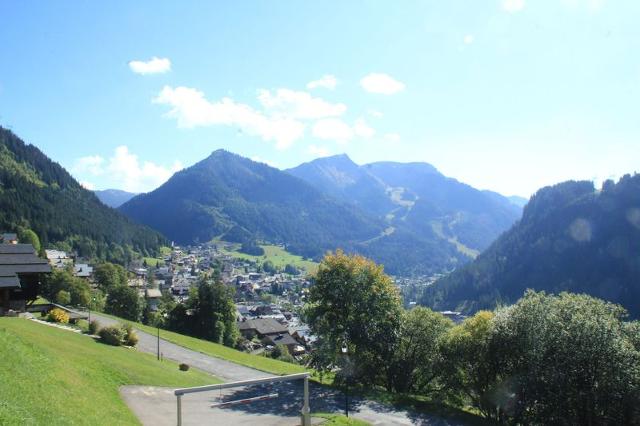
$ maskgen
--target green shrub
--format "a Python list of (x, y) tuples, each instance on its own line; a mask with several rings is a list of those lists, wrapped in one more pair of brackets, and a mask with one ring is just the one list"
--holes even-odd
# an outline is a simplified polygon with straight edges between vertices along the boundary
[(63, 310), (58, 308), (53, 308), (55, 309), (50, 310), (47, 316), (47, 320), (51, 322), (62, 323), (68, 323), (69, 321), (69, 317), (68, 313)]
[(189, 366), (189, 365), (185, 363), (181, 363), (179, 366), (180, 371), (188, 371), (190, 367)]
[(108, 327), (101, 328), (98, 333), (103, 343), (115, 346), (119, 346), (123, 344), (125, 338), (126, 332), (121, 327), (115, 326), (106, 326)]
[(138, 342), (139, 339), (137, 335), (133, 329), (130, 325), (124, 325), (123, 328), (125, 335), (124, 340), (124, 344), (128, 346), (136, 346)]
[(69, 305), (71, 302), (71, 296), (70, 292), (63, 290), (59, 290), (55, 297), (56, 303), (63, 305)]
[(100, 329), (100, 323), (96, 320), (92, 320), (89, 324), (88, 328), (87, 333), (91, 335), (97, 335)]
[(89, 327), (89, 322), (86, 320), (81, 319), (77, 320), (76, 324), (80, 330), (84, 333), (86, 333), (88, 331)]

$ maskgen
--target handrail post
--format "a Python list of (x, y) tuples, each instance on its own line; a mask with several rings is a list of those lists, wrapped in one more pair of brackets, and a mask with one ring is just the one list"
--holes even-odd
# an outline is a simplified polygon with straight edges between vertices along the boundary
[(302, 411), (302, 426), (311, 426), (310, 417), (309, 394), (309, 384), (308, 377), (304, 377), (304, 401)]
[(177, 426), (181, 426), (182, 424), (181, 402), (181, 399), (182, 395), (177, 395)]

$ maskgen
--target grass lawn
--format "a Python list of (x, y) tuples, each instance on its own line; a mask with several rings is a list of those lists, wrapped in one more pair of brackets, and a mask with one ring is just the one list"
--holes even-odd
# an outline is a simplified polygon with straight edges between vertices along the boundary
[(120, 397), (118, 388), (123, 385), (144, 385), (181, 387), (196, 386), (221, 382), (215, 378), (195, 369), (184, 372), (179, 371), (177, 364), (169, 361), (158, 362), (153, 356), (129, 348), (108, 346), (95, 341), (90, 337), (44, 325), (22, 318), (0, 318), (0, 417), (0, 425), (68, 425), (72, 424), (121, 425), (139, 424), (137, 419)]
[(346, 417), (346, 416), (338, 414), (324, 413), (312, 413), (312, 417), (315, 417), (327, 419), (326, 421), (321, 424), (324, 426), (369, 426), (370, 423), (360, 420)]
[[(161, 329), (160, 334), (161, 338), (173, 343), (204, 354), (223, 359), (242, 365), (270, 373), (279, 375), (292, 374), (309, 371), (302, 366), (280, 361), (274, 359), (256, 355), (253, 355), (227, 347), (223, 345)], [(135, 328), (153, 335), (157, 335), (157, 328), (130, 321), (110, 315), (101, 314), (131, 325)]]
[(144, 257), (143, 259), (146, 263), (148, 267), (154, 267), (152, 268), (160, 267), (164, 266), (164, 261), (161, 259), (150, 257)]
[[(265, 252), (264, 256), (255, 256), (239, 252), (240, 244), (225, 243), (218, 240), (219, 246), (221, 251), (234, 257), (253, 261), (262, 262), (269, 260), (273, 262), (274, 266), (283, 268), (288, 264), (290, 264), (309, 273), (314, 273), (319, 265), (315, 262), (306, 260), (303, 257), (289, 253), (281, 247), (273, 245), (261, 245)], [(223, 244), (224, 244), (232, 249), (224, 249)]]

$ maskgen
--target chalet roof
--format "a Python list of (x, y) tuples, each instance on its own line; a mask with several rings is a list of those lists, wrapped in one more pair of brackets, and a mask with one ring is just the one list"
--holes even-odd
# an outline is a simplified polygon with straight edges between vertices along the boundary
[(271, 335), (267, 336), (267, 340), (275, 345), (279, 344), (290, 345), (299, 345), (298, 341), (296, 341), (288, 332), (283, 334), (275, 335)]
[(20, 288), (20, 284), (18, 278), (16, 274), (13, 274), (9, 275), (0, 275), (0, 289), (5, 288)]
[(284, 333), (288, 334), (288, 329), (276, 320), (272, 318), (259, 318), (239, 322), (238, 326), (240, 330), (256, 330), (257, 333), (261, 335), (279, 334)]
[(5, 277), (2, 281), (6, 283), (13, 282), (13, 278), (19, 274), (28, 273), (40, 273), (51, 272), (51, 268), (46, 259), (42, 259), (36, 256), (34, 247), (30, 244), (20, 244), (10, 245), (0, 244), (0, 277)]

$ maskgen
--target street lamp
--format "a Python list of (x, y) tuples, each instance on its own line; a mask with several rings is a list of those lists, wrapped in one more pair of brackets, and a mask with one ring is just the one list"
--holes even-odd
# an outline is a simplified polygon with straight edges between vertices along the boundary
[[(158, 319), (157, 324), (157, 360), (160, 360), (160, 322)], [(161, 317), (164, 319), (166, 319), (168, 315), (166, 314), (168, 313), (163, 313)]]
[(350, 373), (349, 368), (349, 359), (348, 348), (345, 342), (341, 349), (341, 353), (343, 357), (343, 362), (344, 362), (342, 370), (345, 378), (346, 383), (345, 400), (345, 416), (348, 417), (349, 415), (349, 377)]

